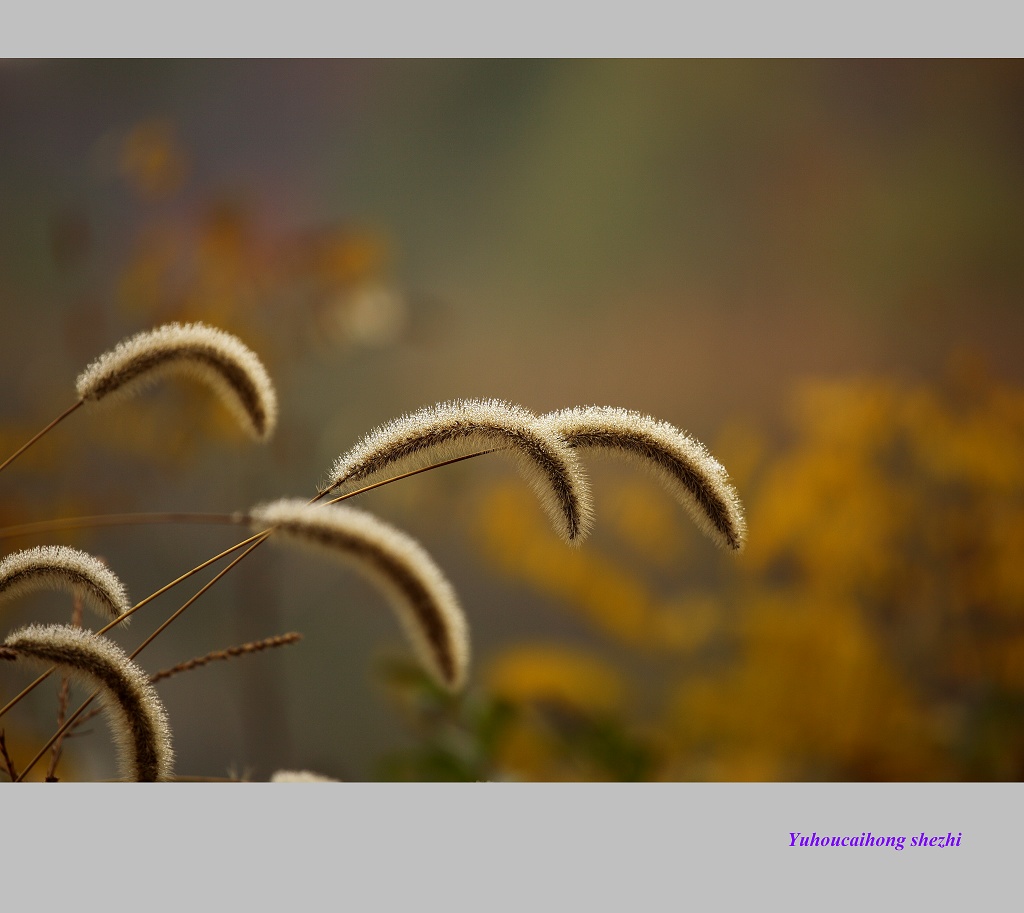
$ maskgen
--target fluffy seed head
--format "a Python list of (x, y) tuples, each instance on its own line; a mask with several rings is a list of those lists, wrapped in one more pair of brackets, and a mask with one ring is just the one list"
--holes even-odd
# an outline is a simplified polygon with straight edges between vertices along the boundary
[(685, 507), (699, 528), (720, 546), (741, 550), (745, 540), (746, 529), (742, 506), (724, 468), (700, 442), (670, 424), (633, 411), (612, 407), (589, 406), (573, 408), (547, 414), (540, 418), (541, 423), (562, 437), (575, 450), (594, 450), (627, 459), (650, 472), (664, 484)]
[(77, 379), (77, 392), (83, 401), (98, 401), (117, 395), (132, 395), (163, 376), (174, 374), (189, 376), (209, 385), (220, 397), (249, 435), (260, 441), (268, 440), (275, 427), (277, 415), (276, 394), (267, 372), (258, 357), (236, 337), (224, 331), (200, 323), (184, 324), (171, 323), (121, 341), (115, 348), (96, 359)]
[(119, 646), (107, 638), (70, 625), (32, 625), (10, 634), (4, 642), (6, 648), (37, 664), (55, 665), (64, 672), (91, 687), (98, 688), (119, 753), (121, 774), (124, 779), (136, 781), (162, 781), (171, 778), (173, 762), (170, 731), (165, 710), (144, 672), (132, 662)]
[(453, 691), (461, 688), (465, 680), (469, 658), (467, 625), (451, 584), (424, 549), (411, 537), (372, 515), (353, 508), (329, 505), (311, 505), (299, 499), (283, 499), (251, 510), (251, 522), (256, 530), (274, 526), (274, 534), (302, 545), (311, 546), (348, 563), (383, 587), (418, 654), (437, 680)]
[(424, 408), (377, 428), (335, 462), (326, 491), (348, 490), (443, 461), (494, 448), (511, 457), (534, 490), (559, 533), (568, 543), (579, 544), (589, 531), (593, 517), (587, 480), (574, 453), (559, 436), (537, 421), (537, 417), (524, 408), (497, 400), (458, 400)]
[(131, 607), (125, 587), (115, 574), (97, 558), (77, 549), (64, 546), (41, 546), (9, 554), (0, 563), (0, 599), (14, 598), (35, 591), (46, 589), (59, 589), (79, 595), (82, 600), (106, 620), (110, 620), (128, 611)]
[(314, 783), (339, 782), (333, 778), (310, 771), (306, 770), (278, 770), (270, 777), (270, 782), (275, 783), (289, 782), (292, 783)]

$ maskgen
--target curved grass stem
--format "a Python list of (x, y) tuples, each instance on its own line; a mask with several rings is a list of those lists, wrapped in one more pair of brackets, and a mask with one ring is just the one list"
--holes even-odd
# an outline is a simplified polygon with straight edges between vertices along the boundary
[[(248, 546), (245, 551), (219, 572), (192, 597), (157, 628), (128, 658), (133, 659), (204, 593), (272, 534), (272, 528), (256, 534), (209, 559), (152, 594), (97, 632), (100, 636), (160, 595), (211, 564), (239, 549)], [(373, 489), (429, 470), (487, 454), (499, 448), (491, 448), (422, 467), (339, 496), (325, 503), (333, 504)], [(23, 770), (18, 778), (19, 783), (64, 733), (76, 722), (99, 692), (94, 692), (64, 723), (50, 738)], [(0, 711), (0, 718), (53, 672), (52, 668), (40, 676), (4, 707)], [(323, 499), (328, 492), (321, 492), (308, 502), (313, 505)]]
[[(450, 459), (423, 467), (389, 478), (380, 481), (338, 496), (326, 502), (326, 504), (334, 504), (385, 485), (431, 470), (491, 453), (504, 448), (490, 448)], [(315, 497), (310, 503), (315, 503), (325, 496), (326, 490)]]
[[(190, 570), (160, 588), (156, 593), (152, 593), (140, 602), (135, 604), (131, 609), (110, 623), (100, 628), (96, 634), (103, 635), (113, 627), (132, 615), (145, 605), (151, 602), (178, 584), (230, 554), (244, 548), (261, 536), (269, 534), (269, 530), (251, 536)], [(327, 504), (336, 504), (356, 495), (395, 482), (414, 476), (432, 469), (439, 469), (443, 466), (448, 466), (454, 463), (461, 463), (465, 460), (471, 460), (476, 456), (482, 456), (486, 453), (493, 453), (496, 447), (485, 450), (481, 450), (438, 463), (395, 476), (337, 496), (331, 499)], [(0, 718), (17, 703), (25, 698), (48, 678), (53, 670), (52, 666), (35, 680), (0, 708)], [(245, 515), (223, 514), (195, 515), (191, 514), (180, 515), (166, 514), (146, 514), (140, 515), (134, 514), (112, 514), (111, 517), (172, 517), (176, 516), (191, 517), (199, 516), (229, 518), (230, 523), (247, 522), (249, 518)], [(316, 504), (327, 494), (325, 490), (310, 499), (310, 504)], [(22, 527), (7, 527), (22, 530), (37, 524), (26, 524)], [(102, 519), (98, 516), (94, 518), (72, 518), (74, 519), (85, 520)], [(161, 632), (166, 624), (152, 635), (151, 639)], [(224, 572), (239, 562), (235, 561), (224, 570)], [(0, 530), (1, 539), (7, 530)], [(140, 521), (142, 522), (163, 522), (155, 519), (151, 521)], [(222, 522), (215, 520), (204, 520), (203, 522)], [(179, 609), (174, 618), (183, 610)], [(196, 599), (188, 601), (187, 606)], [(245, 519), (233, 519), (237, 517)], [(178, 522), (171, 520), (167, 522)]]
[(251, 543), (245, 551), (234, 559), (224, 568), (220, 571), (166, 620), (129, 655), (132, 660), (203, 594), (236, 565), (269, 537), (273, 530), (267, 530), (245, 541)]
[[(230, 570), (264, 541), (270, 534), (269, 530), (248, 539), (250, 546), (219, 572), (163, 623), (128, 656), (133, 661), (150, 643), (191, 605)], [(22, 771), (16, 782), (21, 782), (52, 746), (75, 722), (97, 696), (100, 692), (94, 691), (52, 736)], [(234, 550), (241, 546), (236, 546)], [(125, 617), (130, 613), (125, 613)]]
[[(97, 634), (102, 635), (150, 602), (180, 583), (221, 559), (253, 542), (263, 534), (256, 534), (234, 545), (202, 563), (154, 592), (135, 605), (129, 610), (100, 629)], [(25, 688), (2, 708), (0, 708), (0, 719), (4, 715), (46, 679), (54, 671), (55, 667), (51, 667)]]
[(39, 533), (101, 527), (158, 524), (203, 524), (238, 525), (246, 523), (249, 518), (241, 514), (166, 512), (151, 512), (149, 513), (131, 513), (96, 515), (54, 519), (0, 528), (0, 540)]

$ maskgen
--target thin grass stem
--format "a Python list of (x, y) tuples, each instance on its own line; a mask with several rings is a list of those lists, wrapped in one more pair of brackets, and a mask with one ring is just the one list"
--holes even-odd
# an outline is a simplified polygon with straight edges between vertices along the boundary
[(0, 540), (39, 533), (100, 527), (157, 524), (201, 524), (240, 525), (248, 522), (247, 516), (240, 514), (168, 512), (151, 512), (96, 515), (54, 519), (0, 528)]
[(250, 539), (251, 543), (247, 549), (220, 571), (164, 622), (129, 655), (132, 660), (175, 620), (201, 596), (236, 565), (269, 537), (273, 530), (268, 530)]
[[(155, 684), (174, 676), (203, 666), (216, 661), (224, 661), (237, 657), (295, 643), (302, 639), (302, 635), (296, 632), (290, 632), (286, 634), (273, 636), (259, 641), (251, 642), (221, 650), (211, 652), (203, 656), (180, 663), (175, 666), (153, 674), (149, 678), (149, 684)], [(102, 712), (100, 708), (94, 708), (88, 713), (76, 720), (70, 731), (66, 732), (63, 739), (71, 738), (75, 735), (74, 731)]]
[[(104, 634), (114, 626), (157, 597), (188, 578), (236, 550), (249, 544), (264, 534), (260, 533), (240, 542), (194, 568), (158, 590), (134, 606), (130, 611), (99, 630), (98, 634)], [(333, 504), (382, 486), (426, 471), (491, 453), (500, 448), (492, 448), (471, 454), (461, 456), (426, 467), (419, 468), (389, 479), (383, 480), (334, 498), (326, 503)], [(53, 672), (51, 668), (26, 687), (0, 710), (0, 719), (4, 715), (46, 679)], [(233, 518), (231, 522), (249, 522), (246, 514), (236, 515), (205, 515), (209, 516), (245, 518), (237, 521)], [(322, 492), (310, 500), (311, 504), (316, 503), (324, 497), (327, 492)], [(150, 515), (110, 515), (113, 516), (161, 516), (159, 513)], [(0, 529), (0, 539), (6, 531)], [(186, 516), (205, 516), (203, 515), (182, 515)], [(79, 518), (80, 519), (101, 519), (97, 518)]]
[(291, 632), (281, 635), (277, 635), (258, 641), (249, 642), (221, 650), (213, 651), (202, 656), (180, 663), (175, 666), (153, 674), (149, 678), (150, 684), (156, 684), (173, 676), (199, 668), (213, 662), (224, 661), (237, 657), (295, 643), (302, 639), (302, 635), (296, 632)]
[(421, 409), (376, 428), (334, 462), (326, 489), (333, 491), (391, 476), (406, 469), (431, 466), (440, 460), (466, 455), (479, 449), (497, 448), (510, 458), (538, 497), (560, 536), (569, 544), (578, 545), (586, 536), (591, 524), (592, 510), (586, 477), (573, 450), (529, 410), (500, 400), (456, 400)]
[(8, 752), (5, 739), (5, 732), (0, 729), (0, 756), (3, 759), (5, 768), (12, 782), (18, 781), (18, 775), (13, 761)]
[[(97, 634), (102, 635), (150, 602), (175, 586), (219, 560), (253, 542), (260, 537), (261, 533), (250, 537), (238, 543), (206, 561), (157, 590), (135, 605), (127, 612), (112, 621), (99, 630)], [(54, 671), (56, 667), (52, 667), (47, 671), (43, 673), (0, 710), (0, 719), (4, 715), (39, 685)]]
[(4, 469), (18, 457), (47, 433), (84, 404), (84, 399), (80, 399), (53, 420), (0, 465), (0, 473)]
[[(67, 715), (71, 684), (71, 679), (69, 675), (65, 675), (62, 680), (58, 701), (57, 726), (62, 726)], [(61, 755), (63, 743), (63, 737), (55, 742), (52, 749), (50, 762), (45, 777), (46, 782), (50, 782), (56, 780), (56, 771)], [(72, 610), (72, 626), (78, 628), (82, 627), (83, 601), (81, 595), (74, 594)]]
[[(431, 470), (491, 453), (504, 448), (492, 448), (457, 457), (416, 469), (388, 479), (382, 480), (331, 499), (325, 503), (331, 505), (382, 486)], [(322, 492), (309, 503), (316, 503), (328, 492)]]
[[(271, 534), (269, 530), (250, 538), (250, 546), (209, 581), (164, 622), (129, 655), (129, 659), (133, 660), (161, 633), (190, 606), (221, 578), (245, 557), (261, 544)], [(97, 696), (99, 691), (94, 692), (51, 737), (24, 769), (16, 782), (21, 782), (24, 778), (46, 753), (50, 748), (74, 723)]]
[[(100, 636), (146, 604), (184, 580), (234, 551), (247, 545), (247, 549), (214, 577), (161, 625), (130, 655), (130, 660), (134, 658), (193, 603), (215, 583), (267, 538), (273, 530), (269, 529), (248, 538), (210, 559), (148, 596), (126, 613), (97, 632)], [(326, 503), (332, 504), (384, 485), (436, 468), (484, 455), (500, 448), (491, 448), (416, 469), (388, 479), (380, 481), (340, 496)], [(50, 738), (17, 779), (19, 783), (24, 778), (52, 745), (72, 726), (99, 693), (95, 691), (65, 722)], [(40, 676), (0, 711), (0, 718), (50, 675), (54, 669), (52, 668)], [(314, 505), (325, 496), (326, 492), (320, 492), (308, 502)]]

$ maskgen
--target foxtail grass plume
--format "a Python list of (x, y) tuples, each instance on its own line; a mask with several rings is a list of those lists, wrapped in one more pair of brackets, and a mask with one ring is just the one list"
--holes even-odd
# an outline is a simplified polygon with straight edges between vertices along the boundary
[(271, 775), (270, 782), (275, 783), (315, 783), (340, 782), (333, 778), (307, 770), (278, 770)]
[(80, 596), (85, 604), (106, 620), (111, 620), (127, 612), (131, 607), (125, 587), (116, 575), (97, 558), (83, 551), (65, 546), (40, 546), (9, 554), (0, 563), (0, 599), (10, 599), (43, 589), (59, 589)]
[(316, 506), (299, 499), (283, 499), (252, 509), (250, 516), (255, 529), (274, 528), (274, 538), (280, 536), (302, 545), (314, 547), (349, 564), (382, 586), (421, 659), (437, 680), (452, 691), (464, 685), (469, 658), (467, 625), (452, 586), (427, 552), (411, 537), (372, 515), (353, 508), (328, 505)]
[(558, 532), (568, 543), (579, 544), (591, 529), (592, 513), (588, 483), (574, 453), (558, 435), (539, 423), (536, 416), (524, 408), (497, 400), (459, 400), (426, 407), (375, 429), (333, 464), (330, 483), (322, 493), (345, 490), (487, 449), (496, 449), (510, 456), (535, 491)]
[(595, 450), (614, 456), (623, 457), (650, 472), (666, 486), (687, 510), (699, 528), (720, 546), (740, 551), (745, 541), (746, 527), (741, 504), (724, 468), (700, 442), (668, 423), (637, 412), (619, 408), (591, 406), (566, 409), (541, 416), (540, 421), (552, 431), (562, 436), (568, 445), (577, 450)]
[(184, 324), (171, 323), (126, 339), (91, 363), (77, 380), (77, 391), (82, 401), (96, 401), (134, 394), (165, 375), (178, 374), (192, 377), (210, 386), (219, 396), (249, 435), (259, 441), (266, 441), (273, 432), (277, 417), (277, 402), (275, 390), (263, 365), (257, 356), (236, 337), (224, 331), (200, 323)]
[(144, 672), (110, 639), (82, 629), (67, 625), (32, 625), (10, 634), (4, 642), (4, 647), (32, 662), (56, 666), (66, 674), (98, 690), (119, 752), (120, 773), (123, 779), (135, 781), (163, 781), (171, 778), (173, 765), (171, 735), (165, 710)]

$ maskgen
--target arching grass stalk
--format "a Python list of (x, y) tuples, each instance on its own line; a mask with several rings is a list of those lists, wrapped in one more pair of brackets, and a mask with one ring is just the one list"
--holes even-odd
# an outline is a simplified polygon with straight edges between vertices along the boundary
[(601, 453), (630, 461), (659, 480), (684, 507), (699, 528), (718, 545), (739, 552), (743, 547), (746, 529), (742, 506), (725, 470), (701, 442), (667, 422), (628, 409), (592, 406), (565, 409), (540, 416), (540, 424), (553, 431), (575, 451)]
[[(159, 589), (135, 605), (129, 610), (100, 629), (97, 634), (102, 635), (150, 602), (180, 583), (214, 563), (258, 539), (260, 535), (255, 535), (234, 545), (202, 563)], [(42, 674), (0, 710), (0, 719), (11, 709), (47, 678), (55, 670), (52, 668)]]
[[(243, 559), (265, 541), (275, 531), (273, 526), (256, 534), (206, 562), (152, 594), (118, 619), (98, 632), (100, 634), (127, 618), (145, 604), (209, 564), (248, 544), (249, 547), (216, 575), (151, 634), (130, 656), (132, 660), (204, 593)], [(487, 450), (461, 456), (425, 467), (391, 478), (383, 480), (338, 497), (326, 503), (332, 504), (370, 490), (428, 470), (437, 468), (491, 452)], [(322, 492), (307, 502), (310, 506), (315, 504), (326, 495)]]
[(190, 324), (170, 323), (123, 340), (88, 366), (77, 379), (76, 388), (81, 400), (90, 402), (115, 401), (131, 396), (167, 375), (182, 375), (198, 381), (212, 389), (250, 437), (260, 442), (267, 442), (276, 425), (278, 409), (276, 391), (259, 357), (236, 337), (229, 333), (198, 322)]
[(587, 480), (574, 451), (557, 432), (539, 421), (536, 415), (523, 407), (498, 400), (473, 400), (455, 400), (421, 409), (378, 427), (335, 461), (325, 491), (333, 491), (355, 484), (364, 484), (402, 470), (436, 465), (437, 460), (467, 456), (486, 448), (501, 450), (513, 463), (536, 494), (558, 533), (570, 545), (580, 545), (592, 526), (592, 509)]
[(127, 591), (120, 579), (101, 560), (86, 552), (65, 546), (39, 546), (10, 554), (0, 561), (0, 600), (5, 601), (40, 590), (64, 590), (85, 601), (102, 619), (117, 619), (130, 608)]
[(326, 510), (297, 499), (284, 498), (251, 510), (254, 527), (272, 527), (276, 538), (320, 552), (370, 578), (385, 594), (422, 662), (441, 686), (454, 691), (459, 691), (465, 680), (469, 659), (468, 627), (453, 587), (427, 552), (410, 536), (373, 515), (347, 506), (335, 506)]
[[(241, 548), (249, 546), (246, 550), (223, 569), (151, 634), (130, 656), (132, 660), (193, 603), (214, 584), (267, 538), (272, 532), (271, 528), (248, 538), (211, 558), (152, 593), (121, 616), (99, 630), (96, 634), (101, 635), (168, 590), (224, 557)], [(382, 486), (436, 468), (484, 455), (500, 448), (490, 448), (415, 469), (397, 476), (379, 481), (339, 496), (325, 503), (333, 504)], [(65, 722), (51, 737), (17, 779), (21, 781), (46, 752), (76, 721), (95, 697), (94, 692)], [(52, 666), (0, 710), (0, 718), (10, 710), (48, 677), (55, 670)], [(312, 498), (309, 503), (314, 505), (326, 496), (326, 491)]]
[(181, 325), (171, 323), (126, 339), (91, 363), (76, 380), (76, 390), (80, 398), (40, 431), (0, 465), (0, 472), (63, 420), (88, 402), (122, 399), (140, 391), (164, 375), (179, 374), (192, 377), (212, 388), (250, 436), (264, 443), (275, 429), (278, 409), (276, 391), (260, 359), (234, 335), (199, 323)]
[[(118, 747), (119, 761), (123, 779), (142, 781), (168, 780), (172, 772), (173, 750), (166, 712), (155, 690), (143, 672), (113, 641), (85, 630), (68, 625), (32, 625), (15, 632), (4, 641), (5, 646), (30, 662), (54, 663), (76, 678), (98, 687), (90, 699), (100, 696), (107, 711), (115, 743)], [(15, 781), (19, 783), (43, 755), (39, 754)], [(62, 726), (43, 752), (56, 742), (68, 726)]]
[[(108, 518), (114, 521), (108, 524), (98, 523), (94, 525), (120, 525), (122, 517), (125, 523), (140, 522), (161, 523), (160, 517), (207, 517), (199, 522), (248, 523), (248, 514), (124, 514), (77, 518), (84, 526), (91, 525), (83, 521), (101, 521)], [(126, 613), (101, 629), (96, 633), (103, 634), (165, 592), (224, 557), (256, 540), (262, 533), (239, 542), (197, 566), (159, 589), (135, 605)], [(334, 504), (379, 487), (426, 471), (466, 460), (493, 452), (495, 448), (465, 455), (407, 472), (398, 476), (380, 481), (337, 497), (324, 503)], [(0, 719), (4, 715), (43, 682), (55, 670), (51, 668), (27, 686), (0, 710)], [(42, 528), (42, 524), (27, 524), (21, 527), (8, 528), (24, 531), (29, 527)], [(310, 504), (316, 503), (326, 496), (326, 491), (311, 499)], [(62, 521), (42, 521), (48, 524)], [(5, 531), (0, 531), (0, 539), (4, 536)]]
[[(209, 581), (161, 625), (129, 655), (129, 659), (133, 660), (164, 630), (192, 604), (229, 571), (263, 542), (269, 536), (270, 530), (251, 538), (249, 547)], [(97, 696), (99, 692), (95, 690), (51, 737), (19, 775), (17, 782), (21, 782), (51, 747), (75, 722)]]

